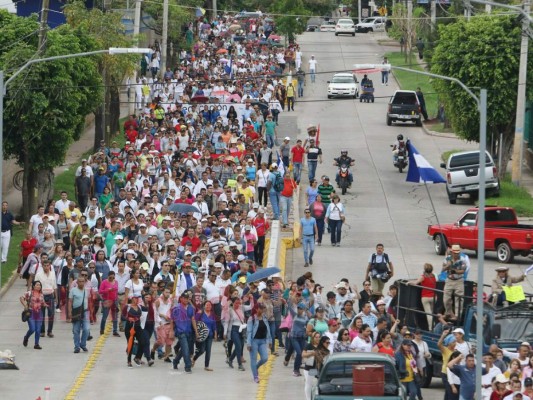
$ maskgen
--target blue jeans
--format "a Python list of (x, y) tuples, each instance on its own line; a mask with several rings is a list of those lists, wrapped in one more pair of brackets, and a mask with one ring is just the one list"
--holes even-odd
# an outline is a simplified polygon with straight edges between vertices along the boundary
[(179, 352), (176, 355), (174, 361), (177, 365), (179, 363), (181, 358), (183, 357), (185, 365), (186, 372), (192, 368), (191, 356), (191, 352), (193, 348), (193, 333), (181, 333), (177, 335), (180, 348)]
[(89, 335), (89, 328), (90, 330), (88, 312), (85, 312), (82, 320), (78, 321), (72, 323), (72, 327), (74, 346), (75, 350), (79, 350), (81, 348), (86, 348), (86, 342)]
[(300, 182), (301, 176), (302, 167), (302, 163), (297, 162), (293, 162), (293, 174), (294, 180), (298, 183)]
[[(275, 143), (273, 135), (265, 134), (267, 145), (267, 147), (271, 149), (273, 148)], [(268, 162), (268, 160), (265, 161)]]
[[(250, 353), (250, 365), (253, 377), (256, 378), (258, 377), (258, 369), (268, 361), (268, 346), (267, 339), (252, 339), (249, 345), (251, 346)], [(259, 363), (257, 360), (257, 355), (259, 352), (260, 358)]]
[(325, 223), (324, 218), (317, 218), (316, 220), (318, 233), (317, 242), (320, 243), (322, 242), (322, 238), (323, 236)]
[(244, 343), (243, 342), (243, 338), (241, 332), (239, 332), (239, 326), (232, 326), (231, 333), (231, 339), (233, 343), (234, 347), (233, 351), (229, 359), (230, 362), (233, 362), (234, 359), (237, 358), (238, 365), (241, 366), (242, 364), (243, 347)]
[(315, 177), (318, 160), (314, 161), (308, 161), (308, 173), (309, 181), (313, 180)]
[[(48, 315), (48, 322), (47, 333), (52, 333), (54, 323), (55, 309), (55, 299), (54, 294), (46, 294), (48, 295), (44, 295), (44, 299), (47, 304), (48, 305), (46, 307), (41, 309), (42, 313), (43, 326), (45, 320), (46, 312)], [(41, 328), (43, 330), (45, 329), (42, 325)]]
[(303, 247), (304, 259), (305, 263), (309, 263), (309, 259), (312, 259), (314, 253), (315, 241), (314, 235), (303, 235), (302, 242)]
[(328, 219), (329, 223), (331, 238), (331, 242), (332, 244), (336, 244), (341, 242), (341, 234), (342, 224), (343, 224), (342, 220), (334, 220)]
[(105, 307), (105, 305), (102, 309), (102, 317), (100, 327), (100, 331), (104, 331), (108, 315), (111, 310), (111, 315), (113, 327), (113, 333), (117, 332), (118, 330), (117, 309), (117, 302), (113, 303), (110, 307)]
[(387, 71), (383, 71), (381, 72), (382, 76), (382, 84), (387, 84), (388, 82), (388, 78), (389, 72)]
[(204, 364), (205, 368), (208, 368), (210, 363), (211, 351), (213, 339), (213, 336), (209, 335), (205, 341), (201, 342), (196, 342), (196, 350), (194, 356), (194, 360), (196, 361), (201, 355), (205, 353), (205, 360)]
[(313, 82), (314, 84), (316, 76), (314, 68), (313, 70), (310, 70), (310, 76), (311, 82)]
[(25, 338), (29, 338), (34, 332), (35, 334), (35, 345), (38, 345), (39, 343), (40, 338), (41, 334), (41, 327), (44, 321), (40, 318), (35, 318), (35, 320), (31, 314), (29, 321), (28, 319), (27, 323), (28, 321), (28, 330), (26, 334), (25, 333)]
[(304, 87), (304, 82), (302, 81), (298, 81), (298, 87), (297, 85), (298, 91), (298, 97), (303, 97)]
[(415, 381), (414, 380), (410, 382), (402, 382), (408, 395), (409, 400), (416, 400), (417, 390), (417, 386)]
[(269, 192), (269, 196), (272, 208), (273, 214), (273, 220), (279, 220), (280, 214), (279, 204), (280, 200), (280, 193), (279, 193), (272, 190), (270, 191)]
[(276, 337), (277, 325), (275, 320), (271, 321), (269, 321), (269, 327), (271, 335), (272, 340), (271, 341), (271, 352), (274, 353), (275, 351), (275, 343)]
[(288, 220), (291, 208), (292, 202), (292, 197), (288, 197), (281, 195), (280, 198), (280, 203), (282, 214), (282, 224), (284, 225), (288, 225)]
[(293, 347), (295, 354), (296, 352), (294, 363), (294, 369), (293, 367), (294, 372), (299, 372), (302, 362), (302, 353), (307, 343), (307, 341), (305, 337), (295, 337), (291, 338), (292, 347)]

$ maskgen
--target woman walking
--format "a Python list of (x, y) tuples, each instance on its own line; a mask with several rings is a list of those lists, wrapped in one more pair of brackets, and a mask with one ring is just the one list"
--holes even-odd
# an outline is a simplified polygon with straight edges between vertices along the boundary
[(141, 293), (136, 293), (131, 299), (131, 304), (123, 306), (122, 315), (126, 319), (125, 332), (126, 340), (128, 341), (127, 352), (127, 367), (132, 368), (131, 358), (133, 351), (133, 344), (134, 338), (137, 340), (138, 346), (134, 361), (138, 367), (142, 365), (141, 359), (143, 352), (148, 361), (148, 365), (151, 366), (155, 363), (150, 356), (150, 349), (145, 344), (145, 337), (141, 323), (141, 319), (143, 311), (139, 303), (141, 297)]
[[(293, 376), (298, 377), (302, 375), (299, 372), (302, 361), (302, 353), (307, 341), (306, 327), (309, 320), (310, 314), (304, 302), (299, 302), (295, 310), (293, 305), (288, 306), (291, 314), (293, 321), (291, 330), (289, 334), (292, 348), (296, 354), (294, 361)], [(290, 361), (291, 353), (287, 352), (283, 365), (287, 366)]]
[(196, 341), (196, 351), (192, 360), (192, 367), (198, 358), (205, 353), (204, 370), (210, 372), (214, 370), (210, 367), (211, 349), (213, 340), (217, 340), (216, 325), (216, 317), (212, 303), (208, 299), (203, 306), (203, 311), (197, 313), (195, 317), (196, 321), (200, 321), (206, 324), (209, 331), (207, 338), (201, 342)]
[(30, 336), (35, 332), (35, 342), (34, 349), (42, 350), (41, 346), (39, 345), (39, 341), (41, 334), (41, 327), (43, 323), (43, 316), (40, 308), (46, 307), (46, 305), (42, 291), (42, 286), (40, 281), (32, 281), (32, 289), (23, 296), (20, 297), (20, 301), (24, 308), (26, 310), (30, 311), (28, 322), (28, 330), (23, 339), (23, 345), (27, 347)]
[(306, 400), (311, 400), (312, 389), (316, 379), (308, 373), (312, 370), (316, 369), (316, 362), (315, 355), (319, 345), (321, 337), (322, 337), (320, 333), (315, 331), (311, 334), (310, 338), (310, 342), (306, 345), (305, 349), (302, 353), (302, 357), (304, 361), (304, 391)]
[(239, 371), (246, 371), (242, 364), (243, 356), (243, 336), (242, 332), (245, 326), (245, 317), (242, 302), (240, 298), (235, 298), (229, 308), (229, 315), (226, 332), (226, 335), (231, 337), (234, 348), (228, 360), (228, 367), (233, 368), (233, 360), (237, 357), (238, 367)]
[(317, 195), (314, 202), (313, 202), (308, 206), (311, 212), (311, 216), (316, 219), (317, 228), (318, 232), (316, 244), (319, 246), (321, 246), (325, 223), (325, 218), (327, 207), (322, 201), (322, 197), (319, 195)]
[(115, 279), (115, 272), (111, 270), (108, 274), (107, 279), (103, 280), (100, 286), (99, 291), (103, 302), (102, 317), (100, 327), (100, 334), (104, 333), (106, 321), (109, 314), (111, 312), (112, 323), (113, 327), (113, 336), (119, 337), (117, 316), (118, 298), (118, 283)]
[(345, 209), (344, 205), (340, 201), (339, 195), (333, 194), (332, 197), (332, 201), (328, 207), (326, 213), (325, 220), (329, 225), (330, 230), (331, 234), (331, 243), (333, 247), (340, 247), (341, 236), (342, 226), (345, 220)]
[[(268, 361), (269, 350), (272, 345), (272, 332), (270, 332), (270, 325), (265, 313), (266, 306), (261, 303), (256, 303), (255, 307), (252, 309), (252, 313), (247, 322), (247, 348), (250, 354), (250, 365), (253, 377), (255, 383), (259, 383), (259, 378), (258, 369)], [(260, 356), (259, 363), (257, 359), (258, 352)]]
[(410, 400), (415, 400), (417, 395), (417, 387), (415, 379), (415, 375), (417, 372), (417, 366), (412, 351), (412, 340), (404, 339), (395, 354), (396, 367), (401, 381), (405, 388)]

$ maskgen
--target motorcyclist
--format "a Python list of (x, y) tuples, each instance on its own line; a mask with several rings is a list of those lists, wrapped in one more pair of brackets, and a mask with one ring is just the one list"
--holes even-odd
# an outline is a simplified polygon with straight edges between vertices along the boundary
[(361, 81), (361, 86), (363, 87), (367, 85), (372, 85), (372, 81), (368, 78), (367, 74), (364, 74), (364, 76), (362, 80)]
[[(348, 156), (348, 152), (346, 149), (342, 149), (341, 152), (341, 156), (337, 158), (334, 159), (334, 165), (340, 167), (344, 166), (349, 169), (348, 170), (348, 178), (349, 186), (350, 188), (353, 181), (353, 176), (349, 168), (350, 167), (354, 165), (355, 160)], [(340, 184), (340, 176), (339, 172), (337, 172), (336, 177), (336, 182), (339, 187)]]
[(397, 137), (397, 141), (393, 144), (392, 148), (393, 156), (393, 161), (396, 165), (397, 162), (398, 156), (399, 151), (402, 150), (405, 152), (405, 156), (407, 157), (407, 148), (406, 143), (402, 134), (398, 134)]

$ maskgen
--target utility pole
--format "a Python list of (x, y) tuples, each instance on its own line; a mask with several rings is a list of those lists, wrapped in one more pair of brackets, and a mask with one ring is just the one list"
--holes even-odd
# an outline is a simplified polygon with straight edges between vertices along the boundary
[(436, 4), (437, 0), (432, 0), (431, 3), (431, 32), (434, 33), (436, 29)]
[(465, 5), (464, 12), (464, 16), (466, 17), (468, 21), (470, 21), (471, 13), (471, 5), (470, 0), (466, 0), (464, 1)]
[(48, 27), (47, 23), (48, 23), (49, 0), (43, 0), (41, 12), (40, 25), (38, 39), (38, 53), (40, 54), (44, 53), (46, 44), (46, 39)]
[(168, 16), (169, 0), (164, 0), (163, 5), (163, 18), (162, 33), (161, 56), (161, 62), (160, 69), (165, 75), (166, 69), (167, 60), (167, 56), (168, 24)]
[(217, 0), (213, 0), (212, 3), (213, 10), (212, 11), (213, 15), (213, 19), (216, 19), (217, 17), (218, 12), (217, 7)]
[(412, 62), (412, 36), (413, 34), (412, 29), (413, 29), (412, 25), (413, 9), (413, 2), (412, 0), (408, 0), (407, 3), (407, 17), (408, 19), (407, 24), (408, 22), (407, 31), (407, 39), (406, 43), (407, 47), (408, 61), (409, 66), (411, 66)]
[[(134, 26), (133, 33), (135, 44), (138, 47), (138, 38), (140, 30), (141, 6), (141, 0), (135, 0)], [(137, 93), (136, 89), (137, 83), (137, 66), (134, 70), (133, 75), (130, 79), (130, 85), (133, 89), (132, 95), (130, 89), (129, 113), (130, 115), (135, 114), (136, 93)], [(144, 53), (141, 57), (145, 57)]]
[[(530, 22), (527, 18), (523, 17), (522, 22), (522, 34), (520, 52), (520, 57), (518, 83), (516, 112), (515, 125), (515, 130), (512, 159), (512, 181), (516, 186), (520, 186), (521, 180), (523, 157), (523, 147), (524, 141), (523, 136), (524, 132), (526, 105), (525, 107), (526, 97), (527, 67), (528, 59), (528, 49), (529, 37), (528, 33)], [(530, 5), (529, 0), (525, 0), (523, 6), (525, 15), (529, 15), (530, 11)]]
[(359, 0), (357, 1), (358, 5), (358, 23), (361, 23), (362, 19), (361, 20), (362, 8), (362, 0)]

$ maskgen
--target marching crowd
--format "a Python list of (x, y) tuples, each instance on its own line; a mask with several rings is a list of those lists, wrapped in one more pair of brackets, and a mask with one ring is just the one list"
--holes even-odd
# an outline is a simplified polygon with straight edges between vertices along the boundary
[[(293, 194), (301, 182), (302, 166), (307, 159), (309, 186), (305, 191), (307, 204), (300, 222), (306, 268), (313, 264), (314, 245), (321, 246), (323, 233), (329, 228), (332, 246), (339, 247), (346, 210), (328, 177), (315, 178), (317, 165), (323, 161), (316, 126), (309, 126), (307, 139), (291, 145), (289, 137), (278, 141), (279, 113), (294, 106), (294, 99), (304, 93), (281, 81), (283, 75), (301, 68), (302, 54), (296, 43), (281, 49), (275, 39), (273, 22), (265, 17), (243, 20), (222, 16), (210, 23), (200, 20), (188, 30), (192, 51), (180, 51), (178, 67), (159, 71), (159, 47), (143, 62), (146, 74), (134, 86), (137, 113), (124, 122), (125, 146), (101, 144), (101, 149), (78, 166), (72, 192), (65, 192), (32, 215), (20, 253), (20, 276), (27, 280), (27, 291), (20, 299), (29, 328), (22, 339), (25, 347), (34, 335), (34, 349), (41, 350), (41, 336), (54, 337), (53, 329), (57, 314), (72, 324), (74, 353), (86, 352), (94, 333), (104, 334), (109, 318), (113, 336), (127, 339), (127, 366), (154, 365), (156, 358), (189, 373), (203, 355), (205, 371), (213, 371), (210, 364), (212, 343), (223, 342), (228, 367), (244, 371), (248, 360), (254, 382), (259, 382), (258, 369), (282, 348), (285, 366), (292, 362), (293, 376), (299, 377), (303, 369), (306, 399), (310, 399), (315, 374), (330, 353), (355, 351), (385, 353), (393, 358), (411, 400), (422, 400), (421, 383), (432, 358), (419, 330), (412, 332), (396, 318), (397, 286), (385, 287), (395, 270), (381, 243), (369, 258), (363, 291), (343, 279), (333, 288), (323, 288), (308, 271), (292, 283), (278, 273), (256, 281), (253, 275), (263, 268), (265, 244), (272, 220), (281, 220), (282, 227), (288, 227)], [(526, 400), (533, 395), (531, 346), (523, 342), (516, 354), (493, 348), (484, 357), (484, 400)], [(464, 331), (458, 326), (451, 331), (444, 329), (439, 344), (444, 361), (442, 370), (447, 399), (473, 399), (472, 350), (463, 339)], [(464, 281), (470, 265), (467, 258), (455, 244), (444, 262), (444, 311), (438, 323), (458, 315), (450, 298), (464, 294)], [(423, 286), (422, 299), (429, 326), (433, 326), (436, 279), (432, 266), (426, 263), (421, 277), (411, 283)], [(504, 305), (503, 284), (520, 282), (520, 277), (511, 278), (503, 268), (493, 283), (494, 304)], [(15, 221), (3, 203), (2, 232), (10, 230)], [(507, 365), (502, 356), (512, 359)]]

